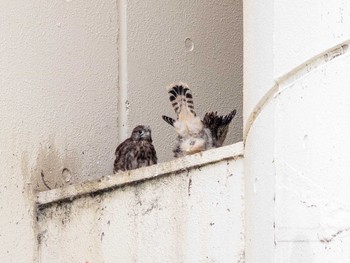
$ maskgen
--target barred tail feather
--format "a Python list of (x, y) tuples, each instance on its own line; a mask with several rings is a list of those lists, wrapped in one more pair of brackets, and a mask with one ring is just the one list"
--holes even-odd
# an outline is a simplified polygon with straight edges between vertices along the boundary
[(172, 126), (174, 126), (174, 124), (175, 120), (173, 118), (163, 115), (162, 114), (162, 119), (166, 122)]
[(179, 116), (181, 112), (182, 114), (187, 113), (196, 116), (196, 114), (194, 110), (193, 98), (192, 93), (187, 84), (181, 83), (177, 84), (175, 84), (171, 85), (168, 89), (169, 97), (170, 102), (171, 102), (175, 112), (178, 116)]

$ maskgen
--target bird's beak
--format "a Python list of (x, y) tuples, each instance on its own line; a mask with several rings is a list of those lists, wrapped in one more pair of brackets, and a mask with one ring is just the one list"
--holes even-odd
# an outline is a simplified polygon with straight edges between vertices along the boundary
[(146, 126), (146, 130), (145, 135), (147, 136), (151, 136), (151, 131), (150, 126)]
[(145, 137), (149, 137), (149, 139), (152, 143), (152, 139), (150, 130), (149, 130), (145, 132)]

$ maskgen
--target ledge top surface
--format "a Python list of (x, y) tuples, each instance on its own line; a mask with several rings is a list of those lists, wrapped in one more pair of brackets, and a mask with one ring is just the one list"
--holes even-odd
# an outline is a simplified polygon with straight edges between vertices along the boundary
[(113, 188), (117, 188), (126, 185), (134, 183), (153, 179), (178, 172), (189, 170), (199, 166), (219, 162), (219, 161), (232, 159), (243, 156), (243, 142), (239, 142), (234, 144), (222, 147), (175, 159), (171, 161), (162, 163), (155, 165), (124, 172), (120, 172), (115, 174), (109, 175), (96, 180), (88, 181), (59, 188), (40, 192), (37, 193), (37, 205), (45, 205), (66, 200), (72, 200), (80, 196), (104, 191)]

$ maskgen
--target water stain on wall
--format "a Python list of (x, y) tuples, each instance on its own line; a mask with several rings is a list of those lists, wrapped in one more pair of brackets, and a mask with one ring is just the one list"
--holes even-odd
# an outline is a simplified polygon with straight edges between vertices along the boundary
[[(55, 142), (53, 136), (47, 141), (41, 143), (39, 148), (37, 154), (35, 165), (30, 171), (30, 175), (29, 175), (32, 188), (35, 192), (42, 191), (58, 188), (75, 183), (81, 170), (81, 161), (78, 159), (79, 155), (74, 151), (69, 151), (65, 148), (62, 152), (55, 146)], [(21, 161), (25, 163), (24, 165), (28, 167), (28, 161)]]
[[(36, 236), (38, 235), (38, 228), (36, 222), (36, 212), (35, 205), (36, 199), (35, 201), (35, 196), (32, 185), (31, 174), (29, 170), (29, 165), (28, 152), (23, 152), (21, 158), (21, 172), (23, 179), (22, 178), (23, 184), (22, 193), (24, 197), (25, 200), (27, 200), (27, 210), (32, 216), (31, 224), (32, 224), (33, 235)], [(36, 242), (33, 248), (34, 252), (33, 255), (32, 262), (37, 262), (39, 253), (38, 254), (37, 244)]]

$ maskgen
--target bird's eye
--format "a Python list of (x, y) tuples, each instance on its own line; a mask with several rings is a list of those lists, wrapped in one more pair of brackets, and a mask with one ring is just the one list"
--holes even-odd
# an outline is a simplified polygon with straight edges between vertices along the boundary
[(139, 130), (138, 133), (141, 134), (143, 133), (142, 130)]

